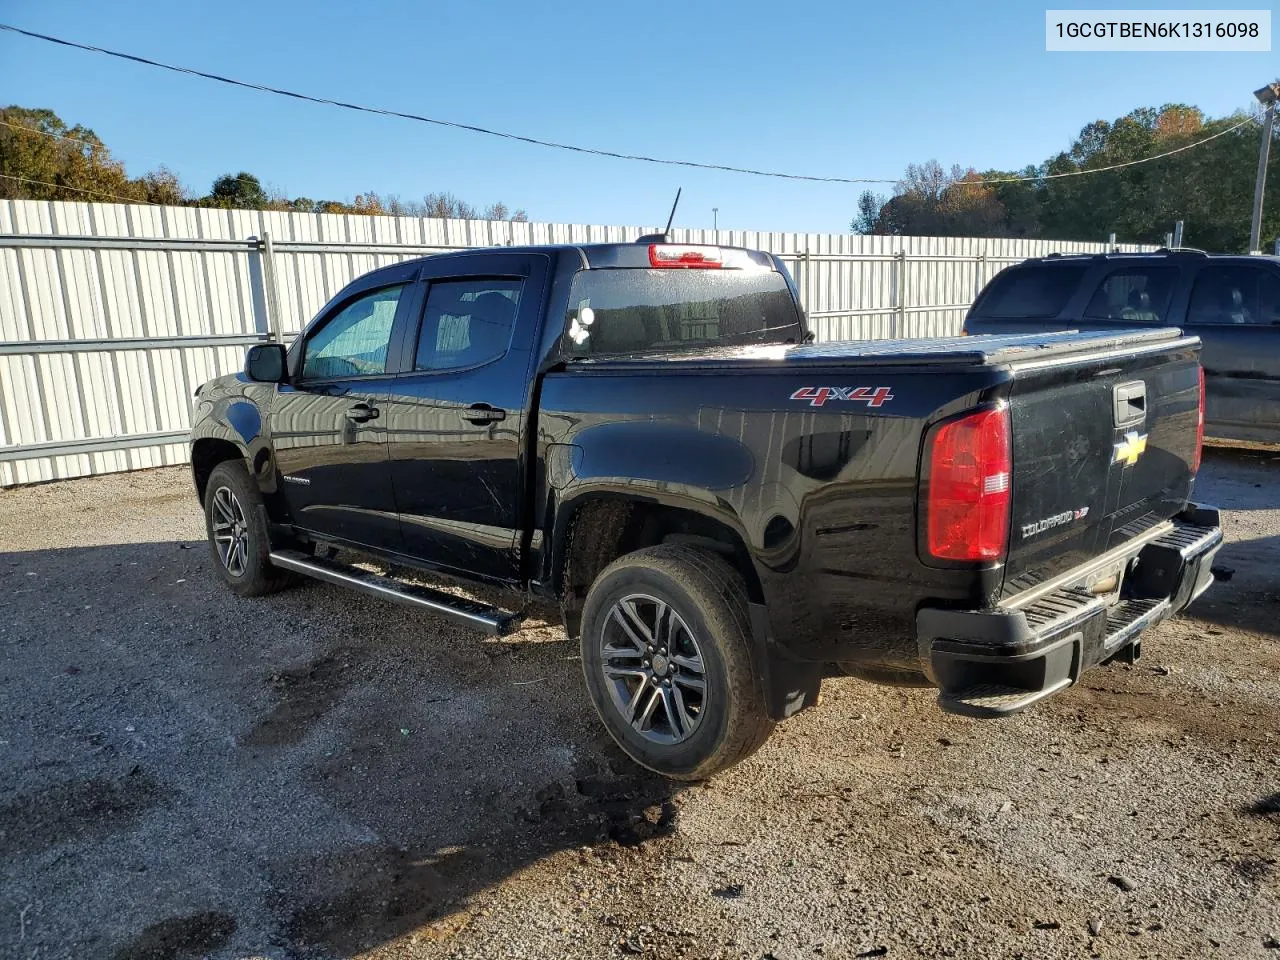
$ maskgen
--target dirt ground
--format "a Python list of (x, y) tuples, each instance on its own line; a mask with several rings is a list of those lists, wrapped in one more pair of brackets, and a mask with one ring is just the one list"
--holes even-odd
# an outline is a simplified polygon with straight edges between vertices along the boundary
[(315, 583), (263, 600), (239, 600), (215, 582), (185, 470), (163, 470), (0, 492), (0, 956), (18, 958), (185, 958), (706, 957), (749, 958), (1280, 957), (1280, 457), (1265, 452), (1209, 450), (1197, 494), (1224, 507), (1229, 543), (1218, 561), (1236, 569), (1188, 613), (1148, 634), (1140, 664), (1099, 669), (1037, 710), (996, 722), (941, 715), (930, 692), (829, 680), (821, 705), (783, 724), (755, 758), (704, 786), (678, 787), (639, 773), (616, 753), (587, 705), (577, 658), (558, 627), (536, 622), (506, 640), (488, 640), (386, 603)]

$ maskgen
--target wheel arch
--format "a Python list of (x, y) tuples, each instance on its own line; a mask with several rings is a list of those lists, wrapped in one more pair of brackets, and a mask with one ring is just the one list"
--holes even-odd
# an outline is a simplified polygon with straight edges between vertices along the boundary
[(679, 543), (720, 553), (743, 577), (751, 603), (764, 603), (762, 586), (740, 525), (728, 510), (692, 497), (655, 498), (637, 495), (633, 490), (595, 488), (561, 504), (556, 512), (548, 583), (561, 606), (568, 632), (575, 637), (580, 626), (580, 614), (587, 591), (602, 569), (620, 556), (663, 543)]
[(214, 435), (196, 437), (191, 443), (191, 461), (193, 480), (198, 498), (203, 504), (210, 474), (218, 464), (231, 460), (242, 460), (248, 465), (248, 452), (240, 445), (225, 437)]

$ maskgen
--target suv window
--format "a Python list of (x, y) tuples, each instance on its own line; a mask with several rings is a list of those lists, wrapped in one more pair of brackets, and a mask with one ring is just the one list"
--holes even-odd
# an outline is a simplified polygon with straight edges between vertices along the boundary
[(1135, 266), (1112, 272), (1102, 281), (1085, 310), (1085, 317), (1143, 323), (1159, 323), (1163, 321), (1179, 272), (1175, 266)]
[(469, 279), (465, 280), (431, 282), (415, 354), (415, 371), (433, 371), (471, 367), (502, 357), (510, 344), (523, 284), (520, 279)]
[(1275, 272), (1250, 266), (1223, 266), (1204, 267), (1196, 278), (1188, 311), (1188, 324), (1280, 324), (1280, 277)]
[(388, 349), (393, 323), (404, 284), (366, 293), (349, 303), (327, 321), (305, 344), (302, 378), (307, 379), (327, 379), (385, 374)]
[(1082, 263), (1065, 265), (1032, 265), (1006, 269), (992, 281), (975, 312), (979, 316), (1004, 319), (1053, 317), (1062, 311), (1087, 269), (1087, 265)]

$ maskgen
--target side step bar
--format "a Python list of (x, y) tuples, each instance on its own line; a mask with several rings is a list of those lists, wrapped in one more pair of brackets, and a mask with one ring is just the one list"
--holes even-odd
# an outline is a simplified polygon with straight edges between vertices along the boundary
[(523, 614), (509, 612), (434, 589), (393, 579), (331, 560), (292, 550), (280, 550), (269, 553), (270, 562), (275, 566), (416, 608), (491, 635), (504, 636), (516, 630), (523, 619)]

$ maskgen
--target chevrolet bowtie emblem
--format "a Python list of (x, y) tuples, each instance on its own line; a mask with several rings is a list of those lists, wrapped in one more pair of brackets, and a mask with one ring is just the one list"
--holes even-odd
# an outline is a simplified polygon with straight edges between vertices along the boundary
[(1115, 443), (1112, 463), (1123, 463), (1127, 466), (1133, 466), (1146, 449), (1148, 437), (1146, 434), (1140, 434), (1134, 431), (1125, 434), (1123, 441)]

